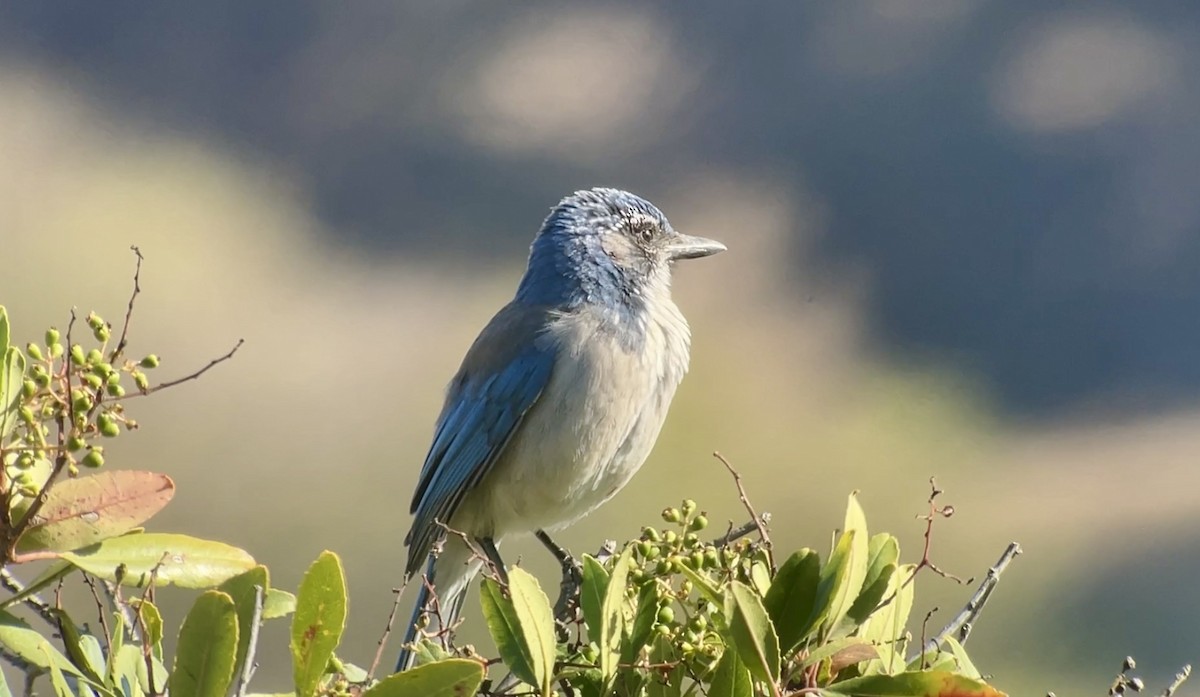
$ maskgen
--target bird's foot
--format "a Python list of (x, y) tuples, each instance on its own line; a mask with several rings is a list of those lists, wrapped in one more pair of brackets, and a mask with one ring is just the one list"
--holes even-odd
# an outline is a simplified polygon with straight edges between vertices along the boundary
[(582, 584), (582, 565), (566, 550), (553, 541), (545, 531), (539, 530), (534, 534), (559, 562), (562, 574), (559, 596), (555, 604), (554, 613), (559, 639), (565, 641), (569, 635), (568, 628), (578, 622), (579, 596)]

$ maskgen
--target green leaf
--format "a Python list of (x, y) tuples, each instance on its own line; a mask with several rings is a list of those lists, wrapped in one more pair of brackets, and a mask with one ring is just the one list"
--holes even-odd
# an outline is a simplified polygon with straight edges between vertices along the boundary
[(163, 653), (162, 643), (164, 636), (164, 623), (161, 613), (155, 604), (147, 600), (132, 600), (131, 603), (137, 611), (137, 621), (145, 629), (144, 641), (150, 644), (153, 654), (161, 660)]
[(903, 670), (905, 663), (903, 648), (900, 644), (913, 603), (915, 583), (909, 582), (916, 568), (915, 564), (905, 564), (893, 573), (883, 600), (886, 604), (870, 616), (861, 633), (862, 638), (875, 643), (881, 659), (872, 662), (873, 667), (866, 670), (883, 672), (888, 674)]
[(50, 607), (49, 611), (57, 621), (59, 633), (61, 637), (69, 660), (89, 679), (103, 685), (103, 660), (95, 664), (85, 650), (83, 637), (78, 628), (65, 610)]
[(553, 677), (556, 642), (553, 617), (549, 601), (533, 576), (518, 567), (509, 571), (509, 597), (505, 597), (499, 584), (490, 579), (485, 579), (481, 591), (481, 599), (488, 627), (506, 665), (518, 678), (538, 689), (540, 694), (549, 696)]
[(829, 628), (835, 628), (848, 613), (863, 587), (868, 569), (869, 540), (865, 516), (857, 497), (857, 492), (853, 492), (849, 495), (843, 530), (843, 540), (848, 536), (850, 540), (848, 552), (845, 558), (846, 570), (844, 581), (837, 589), (832, 598), (825, 624)]
[(632, 664), (636, 661), (643, 648), (647, 647), (658, 613), (658, 591), (654, 582), (647, 582), (642, 587), (637, 598), (637, 605), (628, 639), (623, 642), (620, 659), (622, 663)]
[(552, 609), (548, 598), (541, 588), (536, 578), (518, 567), (510, 570), (508, 576), (510, 595), (524, 639), (529, 644), (532, 665), (537, 682), (530, 683), (540, 689), (543, 695), (550, 696), (552, 683), (557, 643)]
[[(76, 551), (63, 553), (61, 557), (83, 570), (105, 580), (114, 581), (120, 576), (122, 585), (145, 586), (153, 575), (157, 586), (170, 584), (188, 588), (203, 589), (215, 586), (237, 574), (254, 567), (255, 561), (246, 551), (222, 543), (178, 534), (154, 533), (126, 535), (109, 539)], [(118, 567), (123, 568), (124, 574), (118, 574)]]
[(4, 611), (0, 611), (0, 645), (27, 662), (48, 671), (53, 664), (61, 670), (76, 677), (84, 677), (82, 673), (44, 637), (22, 620)]
[(166, 506), (174, 495), (175, 485), (168, 476), (156, 473), (115, 469), (90, 476), (59, 481), (50, 491), (44, 504), (32, 521), (32, 525), (20, 537), (17, 544), (19, 553), (38, 550), (71, 551), (123, 534), (140, 525)]
[(582, 586), (580, 592), (580, 604), (585, 622), (588, 628), (588, 636), (593, 641), (600, 643), (601, 609), (609, 581), (609, 574), (599, 561), (590, 555), (584, 554), (582, 558)]
[(864, 588), (877, 581), (888, 565), (895, 566), (899, 564), (899, 551), (898, 540), (889, 533), (878, 533), (870, 538), (868, 545), (868, 565), (863, 584)]
[(50, 669), (51, 683), (55, 694), (59, 697), (75, 697), (68, 684), (61, 669), (53, 659), (49, 652), (50, 647), (47, 644), (38, 648), (45, 654)]
[(9, 347), (6, 349), (0, 348), (0, 355), (3, 359), (0, 365), (0, 440), (7, 438), (19, 420), (17, 412), (21, 397), (21, 389), (25, 368), (25, 357), (17, 347)]
[(819, 555), (813, 550), (805, 548), (793, 553), (779, 569), (764, 599), (763, 603), (779, 636), (780, 646), (785, 655), (790, 654), (811, 632), (823, 618), (813, 618), (813, 611), (816, 600), (820, 569)]
[(604, 596), (601, 613), (600, 639), (598, 643), (599, 655), (599, 665), (606, 692), (616, 674), (625, 622), (625, 611), (628, 576), (633, 550), (630, 544), (614, 562), (613, 570)]
[(232, 683), (238, 643), (238, 626), (236, 609), (230, 595), (210, 589), (199, 596), (185, 618), (179, 633), (174, 666), (167, 686), (172, 697), (223, 697)]
[(1004, 697), (1004, 694), (980, 681), (944, 671), (928, 671), (924, 672), (908, 672), (895, 675), (878, 675), (855, 678), (830, 685), (836, 692), (857, 697), (942, 697), (950, 695), (957, 697)]
[(961, 643), (953, 637), (948, 636), (945, 641), (948, 648), (956, 660), (959, 673), (967, 677), (975, 679), (981, 679), (981, 674), (972, 662)]
[(850, 561), (856, 533), (851, 531), (841, 535), (830, 557), (820, 572), (816, 596), (810, 621), (810, 626), (830, 626), (835, 605), (844, 605), (850, 594), (848, 580)]
[(753, 697), (751, 676), (746, 666), (739, 658), (737, 651), (730, 648), (725, 650), (714, 671), (708, 690), (708, 697)]
[(738, 652), (739, 657), (754, 677), (771, 685), (774, 693), (778, 693), (777, 687), (780, 671), (780, 659), (779, 640), (759, 596), (749, 586), (734, 580), (727, 589), (728, 597), (726, 605), (731, 611), (728, 630), (730, 642)]
[(335, 553), (324, 551), (308, 569), (299, 587), (291, 631), (291, 646), (294, 679), (298, 697), (310, 697), (316, 693), (318, 684), (339, 642), (344, 629), (347, 610), (347, 594), (344, 574), (340, 560)]
[(5, 306), (0, 305), (0, 352), (6, 351), (10, 344), (10, 327), (9, 320)]
[(419, 666), (387, 677), (363, 693), (361, 697), (471, 697), (476, 694), (484, 678), (485, 672), (483, 665), (473, 660), (456, 658)]
[(496, 645), (504, 665), (519, 679), (530, 685), (536, 685), (538, 680), (533, 665), (534, 660), (529, 646), (525, 639), (512, 601), (505, 596), (499, 583), (490, 578), (484, 578), (481, 584), (480, 592), (482, 611), (491, 636)]
[[(830, 642), (816, 649), (806, 656), (801, 663), (801, 667), (807, 667), (828, 659), (843, 667), (879, 657), (873, 645), (860, 638), (849, 637)], [(840, 657), (840, 661), (834, 659)]]
[(249, 647), (249, 643), (253, 628), (254, 613), (256, 601), (256, 587), (262, 589), (265, 604), (265, 594), (269, 585), (269, 575), (266, 567), (261, 565), (225, 581), (218, 589), (230, 596), (236, 609), (239, 629), (235, 666), (235, 674), (244, 663)]
[(677, 568), (681, 574), (692, 581), (694, 588), (709, 601), (718, 606), (724, 602), (724, 598), (720, 589), (706, 576), (686, 566), (681, 566)]
[(864, 586), (858, 597), (848, 612), (842, 625), (850, 625), (848, 629), (853, 630), (865, 623), (867, 619), (875, 610), (888, 591), (892, 577), (896, 570), (895, 564), (889, 564), (883, 568), (878, 577), (872, 582)]
[(283, 590), (272, 588), (267, 590), (265, 598), (262, 616), (264, 620), (280, 618), (291, 614), (295, 611), (296, 603), (296, 598), (293, 594)]

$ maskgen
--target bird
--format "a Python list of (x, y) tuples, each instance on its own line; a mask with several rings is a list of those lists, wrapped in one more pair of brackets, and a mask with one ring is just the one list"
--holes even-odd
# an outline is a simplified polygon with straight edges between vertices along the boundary
[(689, 367), (691, 329), (671, 297), (672, 266), (678, 261), (709, 256), (727, 250), (721, 242), (677, 232), (657, 206), (634, 194), (614, 188), (591, 188), (568, 195), (553, 207), (531, 243), (527, 266), (512, 300), (497, 312), (474, 341), (450, 383), (411, 502), (412, 526), (405, 539), (408, 551), (404, 582), (426, 567), (396, 671), (411, 668), (418, 621), (436, 601), (438, 627), (426, 628), (430, 633), (450, 627), (461, 608), (465, 590), (483, 563), (479, 551), (503, 574), (498, 546), (504, 537), (531, 532), (553, 549), (548, 533), (571, 524), (609, 500), (626, 485), (647, 459), (662, 427), (674, 394)]

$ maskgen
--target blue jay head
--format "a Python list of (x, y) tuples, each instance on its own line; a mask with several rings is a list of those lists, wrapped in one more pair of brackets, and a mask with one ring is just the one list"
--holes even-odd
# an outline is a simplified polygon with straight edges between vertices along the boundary
[(725, 246), (713, 240), (682, 234), (675, 230), (661, 211), (648, 201), (628, 192), (606, 187), (576, 192), (560, 201), (547, 218), (532, 245), (528, 268), (518, 293), (518, 299), (534, 302), (572, 306), (589, 302), (627, 306), (639, 305), (652, 295), (669, 293), (670, 271), (673, 261), (708, 256), (726, 250)]

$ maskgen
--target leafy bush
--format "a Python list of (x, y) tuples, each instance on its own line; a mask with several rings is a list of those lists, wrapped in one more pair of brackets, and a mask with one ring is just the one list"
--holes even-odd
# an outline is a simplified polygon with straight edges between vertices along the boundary
[[(779, 559), (770, 542), (766, 516), (756, 516), (731, 468), (752, 522), (715, 539), (704, 539), (709, 521), (691, 500), (663, 511), (663, 525), (646, 527), (639, 538), (566, 566), (559, 601), (553, 606), (535, 578), (521, 568), (489, 570), (480, 587), (480, 603), (500, 659), (487, 659), (445, 633), (422, 633), (415, 646), (419, 666), (376, 682), (373, 674), (385, 648), (383, 639), (369, 671), (345, 662), (335, 654), (346, 625), (346, 584), (338, 556), (326, 551), (308, 570), (295, 595), (271, 586), (268, 571), (247, 552), (229, 544), (140, 528), (174, 497), (174, 482), (162, 473), (106, 469), (102, 442), (138, 427), (125, 402), (189, 381), (234, 355), (235, 349), (189, 375), (152, 386), (147, 374), (160, 365), (156, 355), (127, 359), (127, 332), (138, 291), (137, 274), (121, 334), (94, 312), (86, 317), (90, 339), (77, 342), (74, 314), (65, 334), (53, 329), (23, 350), (11, 345), (7, 312), (0, 306), (0, 577), (12, 594), (0, 602), (0, 656), (24, 672), (27, 695), (44, 678), (58, 697), (138, 697), (168, 693), (175, 697), (244, 696), (253, 677), (260, 623), (291, 615), (291, 650), (296, 697), (363, 694), (367, 697), (464, 697), (501, 694), (749, 697), (812, 694), (836, 696), (1001, 695), (981, 678), (956, 636), (978, 610), (1017, 548), (1011, 546), (959, 619), (917, 647), (909, 630), (917, 573), (934, 567), (926, 554), (917, 563), (902, 563), (897, 538), (883, 532), (871, 536), (856, 496), (850, 495), (844, 523), (828, 556), (806, 548)], [(92, 589), (100, 616), (98, 632), (77, 625), (80, 611), (39, 595), (77, 575)], [(177, 634), (155, 605), (155, 588), (168, 584), (201, 591), (179, 626), (174, 657), (164, 656), (163, 637)], [(35, 561), (50, 563), (33, 581), (21, 585), (11, 569)], [(927, 524), (950, 509), (936, 509), (934, 489)], [(0, 673), (0, 697), (12, 693)]]

